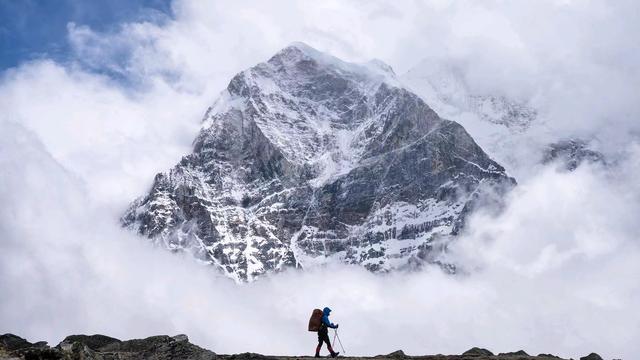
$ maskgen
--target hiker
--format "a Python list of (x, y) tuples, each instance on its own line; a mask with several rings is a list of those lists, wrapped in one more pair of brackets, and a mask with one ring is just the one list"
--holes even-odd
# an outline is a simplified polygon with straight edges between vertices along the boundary
[(325, 342), (330, 353), (332, 358), (338, 356), (339, 352), (334, 352), (330, 342), (328, 332), (328, 328), (338, 329), (338, 324), (334, 324), (329, 320), (329, 316), (331, 309), (327, 307), (323, 308), (322, 320), (318, 333), (318, 344), (316, 350), (315, 357), (320, 357), (320, 352), (323, 342)]

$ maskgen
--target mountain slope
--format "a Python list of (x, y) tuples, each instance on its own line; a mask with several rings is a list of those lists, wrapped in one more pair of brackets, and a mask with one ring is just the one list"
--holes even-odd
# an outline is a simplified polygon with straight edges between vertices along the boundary
[(269, 60), (236, 75), (206, 114), (201, 131), (194, 143), (194, 150), (169, 171), (157, 175), (149, 194), (135, 201), (123, 217), (123, 224), (173, 250), (190, 251), (203, 261), (213, 264), (238, 281), (249, 280), (267, 272), (298, 266), (313, 266), (332, 261), (359, 264), (373, 271), (384, 271), (418, 265), (423, 261), (436, 261), (435, 256), (461, 227), (467, 214), (485, 193), (515, 184), (500, 165), (490, 159), (458, 123), (441, 119), (424, 101), (401, 85), (391, 68), (379, 62), (360, 64), (347, 63), (298, 42), (279, 52)]
[(524, 131), (535, 121), (538, 115), (536, 110), (525, 103), (514, 100), (502, 95), (479, 93), (472, 91), (466, 81), (464, 71), (452, 64), (439, 61), (425, 59), (401, 76), (402, 81), (426, 100), (435, 111), (446, 118), (456, 118), (463, 113), (470, 113), (476, 115), (480, 120), (505, 127), (514, 132)]
[[(548, 114), (531, 106), (532, 100), (516, 100), (504, 95), (485, 93), (474, 90), (467, 82), (468, 73), (464, 66), (457, 66), (454, 59), (445, 60), (425, 59), (401, 76), (402, 82), (423, 99), (441, 116), (462, 124), (485, 151), (519, 180), (524, 180), (537, 173), (536, 169), (555, 161), (568, 170), (573, 170), (583, 162), (607, 164), (604, 154), (597, 150), (598, 145), (597, 136), (582, 138), (574, 134), (557, 131), (549, 124)], [(545, 105), (538, 100), (537, 105), (544, 109)]]
[(463, 125), (479, 145), (494, 159), (499, 162), (513, 175), (517, 178), (524, 175), (522, 169), (531, 168), (537, 161), (531, 155), (532, 151), (538, 152), (541, 120), (537, 110), (524, 101), (518, 101), (503, 95), (479, 92), (468, 84), (466, 72), (464, 66), (457, 66), (455, 60), (446, 60), (425, 59), (401, 76), (401, 80), (432, 107), (441, 117), (455, 121)]

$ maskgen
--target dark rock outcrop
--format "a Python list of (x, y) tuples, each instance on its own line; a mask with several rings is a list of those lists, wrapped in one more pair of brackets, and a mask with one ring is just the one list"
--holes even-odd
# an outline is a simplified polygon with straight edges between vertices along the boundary
[(513, 352), (499, 353), (499, 356), (530, 356), (523, 350), (519, 350), (515, 352)]
[(407, 356), (402, 350), (398, 350), (383, 356), (377, 356), (379, 357), (390, 358), (399, 359), (403, 359), (407, 357)]
[(225, 355), (224, 358), (230, 360), (266, 360), (271, 358), (271, 357), (260, 354), (247, 352), (247, 353), (234, 354), (230, 355)]
[(581, 357), (580, 360), (603, 360), (602, 357), (595, 353), (592, 353), (584, 357)]
[(569, 171), (575, 170), (580, 164), (585, 163), (607, 165), (607, 162), (603, 154), (597, 151), (590, 149), (588, 143), (579, 139), (569, 139), (550, 144), (544, 152), (542, 162), (544, 164), (555, 162), (560, 164), (565, 169)]
[(18, 336), (11, 334), (0, 335), (0, 346), (7, 350), (12, 351), (32, 347), (33, 344), (22, 338)]
[(69, 347), (76, 343), (81, 343), (93, 350), (98, 350), (108, 345), (116, 343), (121, 343), (121, 341), (117, 339), (110, 337), (102, 335), (97, 334), (95, 335), (71, 335), (66, 337), (57, 347)]
[(25, 340), (11, 334), (0, 335), (0, 359), (23, 359), (28, 360), (32, 359), (107, 360), (123, 360), (146, 359), (162, 360), (177, 359), (207, 360), (216, 358), (215, 353), (190, 343), (185, 335), (179, 335), (174, 337), (164, 336), (155, 336), (144, 339), (138, 339), (123, 341), (103, 335), (74, 335), (66, 337), (60, 344), (53, 348), (41, 343), (32, 344)]
[(486, 349), (475, 347), (472, 348), (464, 352), (462, 355), (473, 356), (493, 356), (492, 352)]

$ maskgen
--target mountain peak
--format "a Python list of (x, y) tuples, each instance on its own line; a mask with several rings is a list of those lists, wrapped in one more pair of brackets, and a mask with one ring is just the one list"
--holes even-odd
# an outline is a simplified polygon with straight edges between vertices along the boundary
[(487, 187), (509, 187), (513, 182), (501, 166), (490, 159), (459, 124), (442, 119), (419, 97), (397, 83), (390, 67), (378, 60), (359, 64), (344, 61), (302, 43), (292, 43), (268, 60), (234, 76), (220, 100), (209, 110), (193, 151), (171, 170), (157, 176), (148, 195), (133, 203), (123, 220), (124, 224), (170, 249), (188, 251), (238, 281), (250, 281), (263, 274), (293, 267), (311, 267), (334, 261), (360, 265), (370, 270), (383, 272), (420, 266), (422, 262), (438, 263), (438, 257), (450, 237), (458, 233), (467, 215)]
[(331, 63), (342, 62), (341, 60), (321, 51), (318, 50), (302, 42), (292, 42), (292, 43), (280, 50), (268, 61), (269, 63), (278, 62), (291, 62), (295, 63), (304, 60), (312, 60), (321, 63)]
[(294, 41), (284, 48), (283, 47), (283, 51), (288, 49), (291, 50), (295, 50), (300, 51), (310, 56), (316, 55), (318, 54), (322, 54), (322, 52), (303, 42), (298, 41)]
[(286, 68), (297, 67), (303, 68), (308, 70), (314, 67), (309, 62), (316, 65), (317, 68), (326, 70), (329, 69), (336, 71), (341, 75), (349, 77), (354, 75), (361, 78), (367, 78), (379, 83), (384, 82), (396, 87), (402, 87), (391, 66), (378, 59), (372, 59), (363, 63), (358, 63), (345, 61), (330, 54), (316, 49), (303, 42), (293, 42), (276, 53), (267, 63), (277, 66), (281, 66)]

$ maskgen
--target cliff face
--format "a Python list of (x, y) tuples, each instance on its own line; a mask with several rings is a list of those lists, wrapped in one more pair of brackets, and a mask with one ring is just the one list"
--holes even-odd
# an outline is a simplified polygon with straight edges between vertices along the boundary
[(251, 280), (262, 274), (291, 267), (308, 267), (334, 261), (361, 265), (372, 271), (385, 271), (416, 266), (425, 261), (432, 263), (464, 224), (464, 220), (482, 195), (495, 190), (499, 193), (515, 184), (500, 165), (490, 159), (459, 124), (440, 118), (424, 101), (401, 85), (390, 67), (379, 62), (360, 64), (347, 63), (302, 44), (292, 44), (267, 61), (236, 75), (217, 101), (208, 110), (200, 133), (194, 143), (194, 150), (168, 172), (158, 174), (149, 193), (134, 202), (123, 218), (124, 225), (175, 251), (190, 251), (200, 260), (214, 265), (238, 281)]
[[(191, 343), (186, 335), (179, 335), (171, 337), (163, 335), (125, 341), (102, 335), (74, 335), (66, 337), (61, 343), (54, 347), (50, 347), (44, 342), (31, 343), (24, 339), (12, 334), (0, 335), (0, 360), (7, 359), (37, 359), (46, 360), (50, 359), (81, 360), (135, 360), (139, 359), (166, 360), (173, 359), (196, 360), (222, 359), (235, 360), (287, 360), (312, 358), (308, 356), (269, 356), (252, 353), (246, 353), (230, 355), (220, 355)], [(547, 354), (541, 354), (537, 356), (530, 356), (521, 350), (516, 352), (502, 353), (495, 355), (488, 350), (480, 348), (473, 348), (460, 355), (438, 355), (408, 356), (400, 350), (389, 354), (372, 357), (339, 357), (353, 359), (374, 359), (381, 360), (392, 359), (457, 360), (538, 360), (562, 359), (553, 355)], [(599, 355), (593, 353), (580, 360), (603, 360)]]

